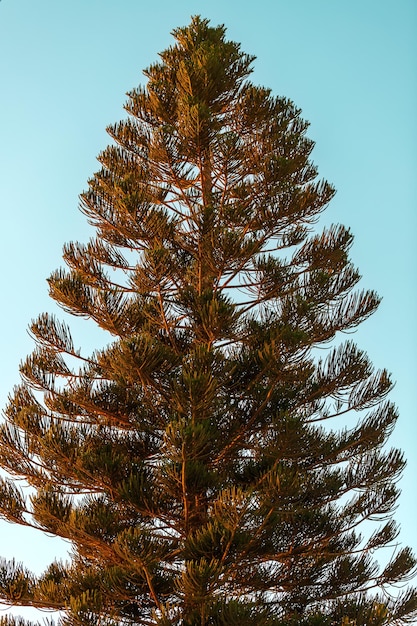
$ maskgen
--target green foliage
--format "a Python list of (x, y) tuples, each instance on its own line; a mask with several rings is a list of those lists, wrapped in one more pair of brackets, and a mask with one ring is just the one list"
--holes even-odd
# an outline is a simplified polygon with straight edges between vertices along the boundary
[[(385, 446), (398, 414), (386, 397), (392, 385), (387, 371), (375, 371), (366, 354), (351, 341), (337, 343), (337, 334), (354, 328), (375, 311), (380, 301), (374, 292), (354, 291), (360, 276), (347, 257), (353, 236), (345, 227), (332, 225), (317, 234), (312, 226), (334, 194), (331, 185), (318, 180), (309, 156), (314, 145), (305, 135), (308, 126), (293, 103), (249, 82), (253, 58), (242, 53), (238, 44), (226, 40), (224, 27), (214, 28), (199, 17), (187, 27), (174, 30), (175, 43), (145, 73), (149, 82), (129, 93), (128, 119), (108, 129), (114, 141), (100, 156), (101, 167), (82, 196), (82, 209), (97, 233), (87, 244), (70, 242), (63, 250), (67, 268), (56, 271), (49, 280), (51, 296), (70, 314), (92, 319), (110, 335), (108, 345), (87, 357), (75, 348), (68, 325), (44, 313), (30, 327), (37, 346), (21, 367), (22, 383), (11, 396), (0, 431), (0, 463), (10, 476), (0, 480), (0, 514), (8, 521), (32, 526), (70, 541), (71, 553), (68, 563), (54, 563), (38, 578), (13, 561), (0, 563), (0, 598), (7, 603), (62, 611), (60, 626), (129, 626), (378, 626), (409, 623), (416, 616), (417, 596), (412, 589), (393, 597), (392, 586), (410, 579), (416, 562), (408, 549), (396, 550), (397, 527), (390, 519), (398, 494), (395, 483), (404, 465), (402, 454)], [(388, 546), (393, 558), (381, 569), (372, 553)], [(357, 530), (366, 521), (377, 522), (373, 534), (362, 537)], [(27, 499), (13, 479), (22, 478), (32, 488)], [(0, 626), (23, 626), (27, 622), (2, 616)]]

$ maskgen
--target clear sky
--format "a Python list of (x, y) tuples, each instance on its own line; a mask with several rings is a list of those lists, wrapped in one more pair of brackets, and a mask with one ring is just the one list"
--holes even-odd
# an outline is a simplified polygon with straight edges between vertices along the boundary
[[(146, 81), (141, 72), (172, 42), (171, 29), (188, 24), (191, 15), (199, 14), (227, 27), (229, 38), (241, 42), (243, 51), (257, 56), (252, 80), (292, 99), (311, 123), (309, 136), (317, 143), (313, 155), (321, 176), (334, 184), (338, 192), (322, 219), (324, 223), (340, 222), (351, 227), (356, 239), (351, 255), (363, 275), (362, 286), (374, 288), (384, 297), (379, 310), (355, 333), (359, 346), (366, 349), (377, 367), (388, 367), (397, 383), (391, 396), (400, 408), (400, 420), (390, 442), (404, 449), (409, 463), (401, 483), (403, 493), (396, 517), (402, 524), (401, 541), (417, 550), (417, 457), (416, 397), (417, 360), (417, 261), (416, 176), (417, 154), (417, 1), (409, 0), (159, 0), (155, 3), (138, 0), (1, 0), (0, 5), (0, 283), (0, 407), (4, 407), (9, 392), (18, 381), (18, 364), (33, 348), (26, 330), (30, 320), (43, 311), (57, 311), (54, 302), (48, 298), (46, 279), (61, 263), (62, 244), (70, 240), (86, 241), (91, 234), (78, 208), (78, 195), (86, 186), (86, 181), (98, 167), (95, 156), (109, 143), (104, 127), (126, 116), (122, 108), (126, 91)], [(38, 573), (56, 556), (65, 554), (65, 546), (56, 540), (6, 523), (0, 523), (0, 555), (19, 559)], [(77, 321), (72, 323), (79, 345), (95, 347), (90, 323)]]

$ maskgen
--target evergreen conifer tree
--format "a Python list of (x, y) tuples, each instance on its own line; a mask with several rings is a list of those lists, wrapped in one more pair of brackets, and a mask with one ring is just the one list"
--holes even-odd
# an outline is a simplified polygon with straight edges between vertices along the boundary
[[(332, 226), (318, 233), (311, 227), (334, 194), (331, 185), (316, 180), (317, 171), (309, 159), (313, 144), (305, 136), (307, 125), (292, 102), (248, 81), (253, 59), (225, 38), (225, 29), (195, 17), (189, 26), (174, 31), (176, 42), (145, 73), (149, 82), (128, 94), (128, 119), (108, 129), (114, 141), (99, 157), (102, 166), (82, 196), (82, 209), (97, 233), (87, 244), (70, 243), (63, 248), (67, 270), (57, 270), (49, 280), (51, 296), (70, 314), (91, 319), (109, 334), (109, 345), (87, 357), (75, 348), (68, 325), (44, 313), (30, 327), (38, 345), (21, 368), (22, 382), (11, 397), (0, 433), (0, 462), (10, 477), (1, 479), (1, 514), (4, 519), (60, 536), (72, 544), (69, 562), (54, 562), (37, 578), (19, 563), (3, 561), (0, 571), (0, 597), (4, 602), (63, 611), (61, 625), (208, 626), (374, 626), (409, 623), (416, 614), (416, 593), (403, 588), (395, 597), (384, 592), (412, 577), (415, 560), (407, 547), (394, 552), (387, 565), (380, 567), (372, 555), (376, 549), (393, 545), (398, 531), (391, 517), (398, 493), (395, 483), (404, 465), (402, 452), (384, 447), (398, 414), (386, 397), (391, 385), (387, 371), (375, 371), (366, 355), (351, 341), (339, 342), (339, 332), (352, 329), (375, 311), (379, 298), (370, 291), (352, 291), (360, 277), (347, 257), (353, 236), (342, 226)], [(14, 478), (24, 478), (33, 490), (26, 498)], [(27, 623), (11, 617), (2, 617), (2, 625)], [(378, 521), (370, 535), (367, 520)]]

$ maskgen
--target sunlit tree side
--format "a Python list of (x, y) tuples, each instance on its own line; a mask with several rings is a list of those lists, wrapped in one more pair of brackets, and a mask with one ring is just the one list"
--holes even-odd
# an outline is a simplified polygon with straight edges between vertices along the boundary
[[(375, 371), (366, 355), (351, 341), (340, 341), (339, 334), (353, 329), (376, 310), (379, 300), (372, 291), (352, 291), (360, 277), (347, 256), (353, 237), (345, 227), (335, 224), (318, 233), (312, 227), (334, 194), (331, 185), (319, 180), (310, 156), (313, 144), (305, 135), (308, 126), (293, 103), (249, 82), (253, 58), (241, 52), (239, 44), (225, 40), (225, 27), (211, 27), (206, 19), (193, 18), (190, 26), (174, 30), (175, 43), (146, 71), (147, 85), (131, 91), (126, 107), (130, 118), (108, 129), (114, 141), (99, 157), (103, 168), (91, 179), (80, 206), (97, 233), (87, 244), (70, 243), (63, 248), (67, 269), (56, 271), (49, 280), (51, 297), (72, 315), (88, 318), (109, 333), (109, 344), (86, 357), (74, 344), (68, 325), (45, 313), (30, 326), (37, 347), (21, 367), (22, 383), (11, 396), (0, 433), (0, 464), (10, 477), (1, 479), (0, 513), (4, 519), (62, 537), (72, 545), (68, 562), (55, 562), (38, 578), (18, 563), (3, 561), (0, 571), (0, 599), (5, 603), (64, 611), (60, 625), (221, 626), (375, 626), (410, 623), (416, 615), (417, 596), (403, 585), (413, 574), (415, 561), (408, 548), (395, 549), (398, 530), (391, 518), (398, 494), (395, 484), (404, 466), (402, 453), (384, 446), (397, 418), (396, 409), (386, 398), (392, 384), (386, 371)], [(381, 568), (373, 554), (386, 546), (392, 555)], [(9, 616), (0, 618), (2, 626), (28, 623)], [(19, 488), (19, 477), (32, 487), (29, 497)]]

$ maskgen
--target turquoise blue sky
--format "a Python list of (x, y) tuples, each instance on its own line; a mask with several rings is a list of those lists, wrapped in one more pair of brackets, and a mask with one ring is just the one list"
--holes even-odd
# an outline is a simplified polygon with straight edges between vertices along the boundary
[[(362, 286), (374, 288), (384, 297), (379, 311), (356, 332), (357, 343), (368, 351), (376, 366), (389, 368), (397, 382), (391, 397), (398, 403), (401, 417), (391, 443), (404, 449), (409, 463), (401, 483), (403, 491), (396, 517), (402, 524), (401, 542), (417, 548), (416, 518), (417, 438), (416, 416), (417, 340), (416, 170), (417, 160), (417, 2), (413, 0), (197, 0), (159, 0), (153, 3), (136, 0), (4, 0), (0, 1), (0, 255), (1, 259), (0, 404), (3, 408), (9, 392), (18, 381), (18, 363), (33, 349), (26, 330), (30, 320), (41, 312), (57, 310), (47, 293), (46, 277), (61, 264), (61, 246), (68, 240), (85, 241), (91, 233), (78, 209), (78, 195), (86, 186), (86, 181), (97, 168), (96, 156), (108, 143), (105, 126), (124, 117), (125, 92), (145, 80), (142, 72), (171, 41), (171, 29), (187, 24), (194, 13), (226, 25), (229, 38), (241, 42), (243, 51), (256, 55), (252, 80), (294, 100), (311, 123), (309, 136), (317, 143), (313, 155), (321, 176), (332, 182), (339, 191), (323, 217), (323, 223), (341, 222), (350, 226), (356, 238), (351, 255), (363, 274)], [(29, 568), (39, 572), (55, 555), (66, 553), (59, 541), (1, 522), (0, 527), (0, 555), (24, 560)], [(87, 347), (95, 345), (90, 324), (78, 321), (74, 325), (77, 343)]]

